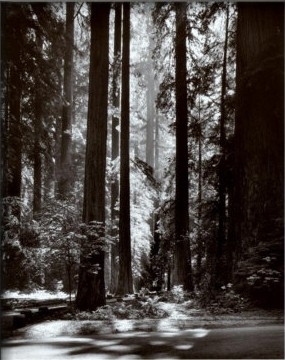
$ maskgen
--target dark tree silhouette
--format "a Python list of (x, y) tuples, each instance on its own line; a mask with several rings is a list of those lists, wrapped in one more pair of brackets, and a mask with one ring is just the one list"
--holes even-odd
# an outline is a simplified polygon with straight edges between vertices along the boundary
[[(238, 3), (237, 43), (237, 101), (235, 135), (235, 173), (233, 211), (233, 219), (236, 248), (237, 260), (242, 259), (249, 248), (255, 248), (253, 255), (265, 245), (271, 250), (266, 253), (272, 258), (272, 263), (278, 259), (283, 273), (283, 227), (284, 215), (283, 211), (284, 175), (284, 34), (284, 3)], [(271, 293), (268, 297), (277, 297)]]
[(131, 260), (131, 245), (130, 222), (130, 183), (129, 152), (129, 135), (130, 131), (129, 126), (129, 72), (130, 50), (130, 3), (123, 3), (123, 41), (122, 64), (122, 88), (121, 111), (121, 152), (120, 175), (120, 206), (119, 229), (119, 276), (117, 294), (122, 295), (133, 292), (133, 286)]
[(175, 42), (176, 64), (176, 155), (176, 172), (175, 211), (175, 244), (174, 263), (173, 284), (179, 285), (183, 285), (185, 290), (193, 290), (191, 266), (191, 260), (190, 245), (188, 233), (189, 229), (189, 223), (188, 198), (189, 194), (188, 173), (188, 128), (187, 123), (188, 117), (187, 108), (186, 59), (186, 3), (175, 3), (176, 19), (176, 37)]
[[(118, 257), (119, 253), (118, 246), (118, 228), (117, 223), (119, 214), (116, 208), (116, 205), (119, 199), (119, 185), (118, 178), (114, 176), (111, 186), (111, 212), (112, 232), (112, 236), (116, 239), (114, 244), (111, 247), (111, 283), (110, 290), (112, 294), (116, 291), (118, 283)], [(120, 3), (115, 3), (115, 19), (114, 50), (114, 64), (112, 88), (112, 104), (115, 109), (119, 110), (120, 100), (120, 90), (119, 86), (121, 63), (121, 28), (122, 6)], [(118, 159), (119, 154), (119, 133), (117, 128), (119, 125), (118, 111), (112, 116), (112, 160)]]
[[(104, 258), (104, 250), (102, 247), (101, 241), (104, 236), (105, 212), (105, 181), (106, 159), (107, 121), (108, 89), (108, 61), (109, 39), (109, 21), (110, 3), (91, 3), (91, 42), (90, 65), (89, 94), (86, 155), (83, 221), (88, 225), (95, 226), (95, 230), (87, 233), (87, 241), (92, 242), (82, 247), (81, 260), (79, 274), (78, 293), (77, 291), (76, 305), (79, 310), (93, 310), (105, 304)], [(96, 232), (96, 224), (102, 227)]]

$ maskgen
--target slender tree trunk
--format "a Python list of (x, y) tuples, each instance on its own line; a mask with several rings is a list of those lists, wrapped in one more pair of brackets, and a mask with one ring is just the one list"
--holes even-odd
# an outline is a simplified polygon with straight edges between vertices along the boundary
[(73, 58), (74, 36), (74, 9), (75, 3), (67, 2), (66, 5), (66, 17), (65, 46), (64, 69), (64, 102), (62, 112), (62, 128), (60, 168), (59, 191), (59, 197), (62, 199), (66, 199), (71, 191), (71, 179), (72, 179), (71, 162), (72, 129), (73, 98)]
[(175, 3), (176, 15), (176, 40), (175, 44), (176, 58), (176, 189), (175, 194), (176, 198), (175, 205), (175, 247), (174, 262), (173, 285), (183, 285), (184, 290), (193, 290), (191, 263), (191, 258), (189, 237), (188, 233), (189, 229), (188, 196), (189, 196), (188, 185), (188, 118), (187, 109), (186, 60), (186, 3)]
[(283, 210), (284, 178), (284, 39), (284, 3), (238, 3), (237, 43), (237, 103), (235, 137), (234, 211), (233, 215), (237, 259), (251, 246), (255, 246), (262, 242), (276, 241), (280, 244), (279, 255), (283, 253), (283, 229), (284, 215)]
[(129, 83), (130, 29), (130, 3), (123, 3), (123, 43), (122, 66), (122, 88), (121, 111), (121, 152), (120, 175), (120, 207), (119, 230), (119, 276), (117, 294), (122, 295), (129, 293), (133, 293), (133, 285), (131, 261), (131, 245), (130, 222), (130, 194), (129, 159)]
[[(120, 90), (119, 86), (121, 62), (121, 31), (122, 5), (119, 3), (115, 3), (115, 12), (114, 57), (114, 69), (112, 89), (112, 96), (113, 106), (117, 113), (112, 116), (112, 159), (113, 161), (117, 159), (119, 155), (119, 134), (118, 130), (119, 122), (119, 118), (117, 114), (120, 106)], [(115, 243), (111, 245), (111, 284), (110, 289), (111, 293), (115, 293), (118, 285), (118, 258), (119, 254), (118, 243), (118, 218), (119, 214), (116, 208), (119, 195), (119, 182), (117, 176), (114, 176), (111, 186), (111, 213), (112, 231), (112, 235), (115, 239)]]
[[(155, 96), (155, 87), (154, 78), (153, 65), (151, 56), (152, 48), (152, 40), (153, 39), (149, 38), (150, 43), (148, 51), (147, 67), (147, 71), (146, 75), (147, 83), (146, 99), (147, 107), (147, 114), (146, 137), (146, 163), (154, 169), (154, 138), (155, 116), (155, 110), (154, 106)], [(150, 26), (148, 23), (148, 30), (151, 31)]]
[(202, 175), (202, 127), (200, 113), (201, 112), (200, 105), (200, 97), (199, 100), (199, 127), (198, 150), (198, 231), (197, 238), (198, 242), (197, 257), (197, 274), (196, 278), (197, 284), (199, 287), (201, 281), (202, 263), (203, 250), (202, 237), (202, 183), (203, 182)]
[(227, 82), (227, 63), (228, 41), (229, 8), (227, 4), (226, 14), (225, 37), (224, 46), (223, 63), (222, 72), (221, 91), (220, 114), (220, 161), (218, 170), (219, 184), (218, 190), (219, 202), (219, 218), (217, 242), (216, 259), (216, 285), (219, 289), (227, 279), (226, 278), (227, 273), (224, 271), (225, 267), (225, 253), (226, 231), (226, 186), (225, 163), (226, 139), (226, 132), (225, 128), (226, 122), (225, 101)]
[(106, 159), (107, 123), (108, 89), (108, 67), (109, 63), (108, 59), (109, 43), (109, 21), (110, 3), (91, 3), (91, 42), (90, 65), (89, 94), (86, 153), (84, 195), (83, 216), (83, 221), (94, 229), (100, 225), (100, 231), (90, 231), (87, 235), (87, 240), (90, 244), (82, 245), (78, 289), (76, 301), (77, 308), (82, 311), (93, 310), (105, 304), (104, 256), (101, 240), (105, 235), (104, 227), (105, 223), (105, 181)]

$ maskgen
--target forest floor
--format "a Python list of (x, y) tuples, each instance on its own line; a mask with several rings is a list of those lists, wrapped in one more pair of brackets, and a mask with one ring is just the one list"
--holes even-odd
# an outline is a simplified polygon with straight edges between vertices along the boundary
[[(20, 339), (38, 339), (62, 336), (70, 336), (100, 334), (110, 334), (141, 331), (146, 332), (175, 332), (187, 329), (208, 329), (267, 325), (278, 324), (283, 324), (284, 320), (284, 315), (283, 310), (267, 310), (250, 307), (246, 310), (237, 312), (214, 313), (206, 309), (200, 308), (196, 306), (195, 302), (190, 300), (179, 303), (152, 300), (145, 303), (144, 308), (130, 314), (132, 310), (129, 300), (125, 299), (124, 303), (107, 305), (102, 311), (99, 318), (89, 313), (82, 314), (78, 317), (73, 314), (65, 314), (59, 318), (54, 318), (35, 324), (28, 325), (13, 332), (12, 337)], [(13, 293), (7, 294), (4, 297), (14, 298), (18, 305), (32, 300), (43, 301), (55, 299), (66, 301), (67, 297), (64, 293), (51, 294), (44, 292), (38, 292), (33, 294), (19, 294)], [(122, 316), (115, 316), (110, 310), (112, 307), (117, 306), (117, 313)], [(164, 316), (151, 316), (155, 308), (155, 315), (160, 314)], [(148, 307), (149, 312), (145, 312), (145, 307)], [(141, 316), (132, 317), (133, 314)]]

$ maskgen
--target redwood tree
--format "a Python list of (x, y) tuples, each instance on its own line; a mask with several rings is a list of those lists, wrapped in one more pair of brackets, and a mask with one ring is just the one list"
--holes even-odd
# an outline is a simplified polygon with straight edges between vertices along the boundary
[(188, 233), (189, 229), (189, 221), (188, 198), (189, 194), (188, 185), (188, 128), (187, 124), (188, 116), (187, 106), (186, 59), (186, 3), (175, 3), (176, 19), (176, 37), (175, 42), (176, 64), (175, 80), (176, 88), (176, 179), (175, 204), (175, 242), (174, 263), (173, 284), (178, 285), (183, 285), (185, 290), (193, 290), (192, 280), (191, 261), (190, 245)]
[(219, 181), (218, 186), (219, 220), (218, 227), (217, 246), (216, 255), (216, 272), (215, 276), (216, 285), (220, 288), (228, 278), (227, 277), (227, 272), (225, 272), (225, 262), (226, 224), (227, 217), (226, 216), (226, 167), (225, 160), (226, 152), (226, 109), (225, 104), (226, 100), (227, 78), (227, 65), (229, 22), (229, 5), (226, 5), (226, 15), (225, 36), (223, 53), (223, 57), (221, 87), (220, 114), (220, 134), (219, 138), (220, 154), (220, 159), (218, 169), (218, 177)]
[(123, 3), (123, 41), (122, 64), (122, 88), (121, 111), (121, 131), (120, 135), (121, 147), (120, 170), (120, 205), (119, 228), (119, 276), (117, 293), (121, 295), (133, 292), (133, 286), (131, 260), (131, 244), (130, 221), (130, 180), (129, 157), (129, 136), (130, 132), (129, 125), (129, 73), (130, 51), (130, 3)]
[[(251, 247), (248, 255), (252, 256), (266, 246), (270, 250), (260, 258), (261, 263), (264, 256), (269, 256), (271, 269), (276, 267), (279, 272), (283, 274), (283, 223), (284, 219), (283, 206), (284, 179), (284, 36), (284, 3), (238, 3), (237, 46), (237, 101), (235, 135), (235, 170), (233, 219), (236, 248), (237, 260), (242, 260)], [(268, 293), (268, 299), (274, 300), (278, 296), (272, 293)], [(250, 268), (246, 272), (248, 278)], [(283, 290), (279, 291), (283, 298)], [(261, 297), (266, 297), (264, 291)], [(282, 286), (283, 280), (279, 279)], [(264, 261), (265, 267), (268, 262)]]
[(82, 244), (78, 289), (76, 301), (77, 308), (82, 311), (93, 310), (105, 304), (104, 256), (104, 244), (101, 243), (104, 238), (105, 210), (105, 181), (106, 159), (107, 121), (108, 89), (108, 67), (109, 63), (108, 59), (109, 41), (109, 21), (110, 3), (91, 3), (91, 44), (90, 61), (89, 94), (87, 132), (84, 197), (83, 221), (86, 225), (87, 244)]
[[(122, 5), (119, 3), (115, 3), (115, 26), (114, 41), (114, 64), (112, 88), (112, 102), (113, 106), (116, 111), (112, 117), (112, 159), (113, 161), (117, 159), (119, 155), (119, 133), (117, 129), (119, 125), (119, 118), (117, 114), (119, 109), (120, 101), (120, 90), (119, 86), (121, 63), (121, 25)], [(118, 226), (117, 228), (118, 212), (116, 208), (119, 195), (119, 186), (118, 177), (114, 176), (111, 186), (111, 211), (112, 231), (112, 235), (115, 239), (115, 243), (111, 247), (111, 283), (110, 290), (113, 294), (116, 291), (118, 283), (118, 264), (117, 260), (118, 256), (118, 244), (117, 240), (118, 236)]]

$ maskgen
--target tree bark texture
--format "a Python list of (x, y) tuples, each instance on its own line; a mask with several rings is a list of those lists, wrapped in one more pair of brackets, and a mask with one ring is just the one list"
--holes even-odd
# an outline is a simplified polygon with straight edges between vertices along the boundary
[(129, 73), (130, 51), (130, 3), (123, 3), (123, 41), (122, 64), (122, 88), (121, 111), (121, 138), (120, 136), (121, 146), (120, 173), (120, 205), (119, 228), (119, 276), (117, 294), (122, 295), (129, 293), (133, 293), (132, 264), (131, 259), (131, 244), (130, 221), (130, 185), (129, 152), (129, 138), (130, 134), (129, 123)]
[[(119, 155), (119, 131), (118, 133), (119, 119), (118, 115), (120, 104), (120, 87), (119, 85), (121, 69), (121, 31), (122, 5), (118, 2), (115, 6), (115, 23), (114, 46), (114, 67), (112, 89), (112, 100), (114, 109), (116, 109), (116, 113), (112, 117), (112, 159), (113, 161), (117, 159)], [(119, 254), (118, 243), (118, 222), (119, 214), (116, 206), (119, 199), (119, 182), (117, 176), (114, 176), (111, 186), (111, 210), (112, 232), (112, 236), (116, 239), (114, 244), (111, 245), (111, 280), (110, 289), (111, 293), (115, 293), (118, 285), (118, 258)]]
[[(105, 223), (105, 181), (106, 159), (107, 121), (108, 91), (108, 67), (109, 63), (108, 59), (109, 41), (109, 21), (110, 3), (91, 3), (91, 42), (90, 65), (89, 93), (86, 155), (85, 170), (85, 178), (83, 220), (87, 225), (94, 221), (104, 225)], [(104, 256), (104, 252), (102, 248), (96, 248), (96, 252), (91, 253), (88, 261), (91, 261), (92, 265), (98, 266), (98, 270), (96, 274), (92, 272), (87, 264), (87, 260), (88, 256), (85, 256), (85, 250), (83, 245), (79, 275), (78, 291), (76, 301), (77, 308), (82, 311), (93, 310), (105, 304)], [(99, 237), (91, 236), (86, 241), (92, 241), (95, 247), (98, 245)], [(105, 235), (101, 233), (101, 237)]]
[(237, 258), (251, 246), (255, 246), (262, 242), (279, 241), (282, 249), (283, 245), (283, 202), (284, 180), (284, 42), (284, 3), (238, 3), (237, 45), (237, 103), (235, 137), (235, 156), (234, 221), (234, 228)]
[(73, 100), (73, 58), (74, 36), (74, 9), (75, 3), (67, 2), (66, 5), (66, 19), (65, 42), (64, 69), (64, 95), (62, 112), (61, 149), (60, 169), (59, 188), (59, 198), (66, 199), (70, 193), (71, 187), (72, 172), (71, 167), (71, 157), (72, 135), (72, 122)]
[(225, 257), (226, 227), (227, 223), (226, 212), (226, 177), (225, 170), (226, 134), (226, 116), (225, 101), (227, 82), (227, 63), (228, 41), (229, 8), (229, 5), (226, 5), (226, 18), (225, 33), (224, 48), (222, 69), (221, 90), (220, 113), (220, 160), (218, 168), (218, 177), (219, 181), (218, 190), (219, 214), (216, 257), (216, 266), (215, 281), (218, 288), (223, 285), (226, 280), (225, 264), (227, 260)]
[(188, 185), (188, 121), (187, 98), (186, 71), (186, 3), (175, 3), (176, 15), (176, 39), (175, 43), (176, 61), (176, 189), (175, 194), (176, 198), (175, 205), (175, 233), (176, 231), (175, 245), (173, 283), (175, 285), (183, 285), (185, 290), (193, 290), (192, 278), (190, 246), (188, 231), (189, 231), (189, 221), (188, 198), (189, 194)]

